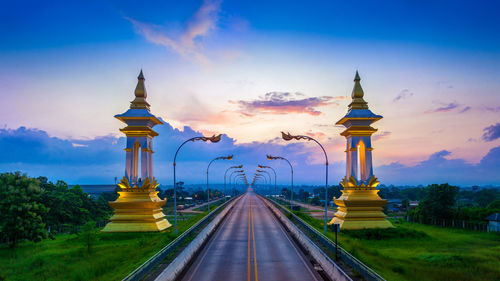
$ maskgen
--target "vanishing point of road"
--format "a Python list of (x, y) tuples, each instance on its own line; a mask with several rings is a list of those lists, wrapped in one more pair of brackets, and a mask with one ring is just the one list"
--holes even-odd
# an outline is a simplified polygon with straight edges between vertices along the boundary
[(238, 201), (204, 248), (197, 257), (182, 279), (187, 281), (208, 280), (228, 281), (241, 280), (262, 280), (323, 280), (315, 270), (286, 232), (282, 225), (271, 212), (262, 200), (250, 188), (247, 193)]

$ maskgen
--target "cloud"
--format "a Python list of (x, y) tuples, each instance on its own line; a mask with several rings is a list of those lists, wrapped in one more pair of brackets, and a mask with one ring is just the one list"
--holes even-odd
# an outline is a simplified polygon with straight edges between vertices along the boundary
[(458, 112), (460, 113), (464, 113), (470, 110), (472, 108), (469, 106), (464, 107), (461, 111)]
[[(124, 173), (125, 154), (123, 150), (125, 143), (125, 137), (104, 136), (88, 140), (71, 139), (66, 140), (50, 136), (42, 130), (21, 127), (17, 129), (0, 129), (0, 172), (19, 170), (33, 176), (46, 176), (53, 180), (60, 179), (73, 184), (108, 184), (113, 183), (115, 177), (121, 178)], [(252, 173), (258, 164), (270, 165), (277, 169), (278, 177), (278, 184), (289, 184), (290, 171), (288, 164), (282, 161), (270, 161), (266, 159), (265, 154), (287, 157), (294, 167), (294, 176), (296, 184), (321, 184), (324, 173), (324, 157), (321, 150), (312, 142), (286, 142), (277, 138), (269, 141), (238, 144), (226, 134), (219, 143), (191, 142), (183, 146), (177, 157), (177, 178), (189, 184), (204, 183), (207, 164), (211, 159), (223, 155), (234, 154), (234, 161), (218, 161), (211, 166), (210, 173), (214, 183), (221, 183), (226, 168), (232, 165), (244, 164), (247, 172)], [(432, 154), (425, 160), (413, 166), (407, 166), (397, 162), (375, 167), (373, 173), (385, 184), (423, 184), (447, 182), (460, 185), (500, 184), (500, 145), (490, 150), (478, 164), (471, 164), (462, 159), (452, 159), (452, 151), (442, 150)], [(167, 123), (154, 128), (160, 134), (153, 141), (155, 174), (161, 184), (172, 184), (172, 160), (179, 145), (187, 139), (202, 134), (189, 127), (178, 130)], [(345, 165), (343, 157), (337, 161), (330, 161), (329, 170), (330, 184), (337, 184), (345, 174)], [(329, 139), (327, 135), (306, 133), (320, 138), (329, 155), (344, 148), (345, 141), (339, 138)], [(380, 136), (389, 136), (389, 132), (382, 132)]]
[[(113, 183), (115, 177), (121, 178), (124, 174), (125, 154), (123, 150), (125, 146), (125, 137), (104, 136), (89, 140), (72, 139), (66, 140), (49, 136), (45, 131), (21, 127), (17, 129), (0, 129), (0, 172), (15, 171), (19, 170), (31, 176), (46, 176), (53, 180), (60, 179), (72, 184), (108, 184)], [(189, 184), (205, 182), (207, 164), (212, 159), (222, 155), (235, 154), (234, 160), (228, 163), (219, 161), (211, 166), (210, 171), (214, 182), (222, 182), (225, 169), (231, 165), (243, 164), (249, 173), (255, 170), (258, 164), (270, 165), (277, 169), (278, 176), (278, 183), (288, 184), (289, 174), (289, 168), (287, 164), (276, 161), (271, 162), (265, 158), (265, 154), (274, 154), (287, 157), (297, 170), (295, 174), (297, 183), (315, 183), (324, 171), (321, 164), (316, 165), (311, 159), (324, 157), (321, 151), (307, 143), (287, 143), (280, 139), (263, 142), (256, 142), (241, 144), (236, 144), (235, 140), (224, 134), (219, 143), (191, 142), (183, 146), (177, 157), (177, 178)], [(153, 128), (160, 134), (153, 141), (155, 174), (161, 184), (170, 184), (172, 180), (172, 161), (176, 150), (186, 139), (203, 134), (186, 126), (182, 130), (173, 128), (170, 124), (166, 123)], [(343, 171), (342, 162), (332, 162), (330, 166), (332, 176), (340, 178)]]
[(375, 167), (375, 173), (383, 184), (399, 184), (403, 185), (412, 184), (421, 184), (442, 183), (446, 182), (457, 185), (498, 185), (500, 182), (500, 173), (497, 172), (500, 168), (500, 146), (492, 149), (482, 159), (478, 164), (471, 164), (462, 159), (449, 159), (452, 153), (446, 150), (439, 151), (429, 156), (429, 158), (413, 166), (407, 166), (397, 162), (386, 165)]
[(257, 100), (249, 101), (240, 100), (232, 103), (237, 103), (240, 107), (240, 113), (249, 115), (262, 114), (287, 114), (292, 113), (307, 114), (315, 116), (322, 114), (323, 113), (315, 108), (334, 104), (338, 104), (337, 100), (346, 98), (341, 96), (337, 97), (325, 96), (304, 98), (304, 94), (300, 93), (280, 92), (270, 92), (265, 94), (265, 96)]
[(393, 100), (393, 102), (397, 102), (401, 100), (406, 99), (414, 95), (414, 93), (409, 91), (408, 89), (403, 89)]
[(459, 107), (460, 105), (456, 102), (453, 102), (446, 104), (438, 108), (431, 110), (426, 111), (426, 113), (433, 113), (448, 112), (453, 110)]
[(218, 15), (220, 11), (220, 1), (216, 0), (204, 0), (202, 5), (185, 25), (181, 32), (176, 32), (163, 26), (142, 22), (126, 17), (126, 19), (132, 23), (137, 33), (143, 36), (147, 40), (151, 42), (165, 47), (177, 53), (187, 59), (195, 61), (204, 64), (210, 62), (203, 51), (200, 41), (215, 29), (219, 18)]
[(500, 123), (497, 123), (497, 124), (489, 126), (483, 129), (484, 132), (482, 138), (485, 141), (489, 142), (497, 139), (500, 138)]
[(391, 132), (387, 131), (383, 131), (385, 132), (381, 132), (377, 134), (375, 134), (372, 136), (372, 140), (375, 141), (389, 137), (391, 134)]
[(494, 107), (490, 107), (486, 106), (485, 108), (484, 106), (484, 110), (492, 112), (500, 112), (500, 106)]

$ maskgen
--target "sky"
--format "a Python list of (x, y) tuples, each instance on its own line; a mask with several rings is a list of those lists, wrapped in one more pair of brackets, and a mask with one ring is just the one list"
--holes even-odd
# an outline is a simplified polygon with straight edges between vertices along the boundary
[[(374, 173), (383, 184), (411, 185), (447, 182), (459, 185), (500, 185), (500, 57), (500, 22), (496, 19), (500, 5), (495, 1), (306, 1), (117, 1), (10, 1), (2, 4), (0, 12), (0, 152), (0, 172), (20, 170), (34, 176), (41, 175), (75, 184), (110, 183), (124, 174), (124, 139), (119, 130), (124, 124), (112, 117), (127, 110), (139, 73), (143, 69), (152, 112), (167, 123), (154, 128), (161, 134), (155, 139), (155, 173), (161, 183), (172, 181), (172, 159), (177, 147), (187, 136), (224, 134), (224, 141), (218, 144), (196, 144), (182, 150), (179, 172), (185, 183), (203, 183), (207, 163), (214, 157), (233, 153), (236, 158), (230, 163), (218, 163), (213, 167), (214, 181), (221, 182), (225, 167), (241, 163), (253, 170), (257, 164), (269, 164), (264, 155), (268, 153), (290, 158), (295, 168), (295, 181), (300, 184), (323, 184), (323, 153), (312, 143), (288, 143), (280, 139), (280, 131), (313, 136), (325, 146), (330, 160), (330, 184), (338, 184), (345, 172), (345, 139), (338, 134), (344, 129), (334, 124), (347, 113), (355, 71), (359, 71), (370, 110), (385, 117), (373, 125), (378, 131), (374, 136)], [(290, 174), (284, 163), (272, 162), (279, 171), (279, 181), (286, 185)]]

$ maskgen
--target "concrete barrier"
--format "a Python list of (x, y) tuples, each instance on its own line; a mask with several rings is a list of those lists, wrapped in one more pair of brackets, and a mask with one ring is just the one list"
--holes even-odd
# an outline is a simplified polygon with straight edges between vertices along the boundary
[(293, 237), (312, 258), (321, 266), (324, 271), (331, 279), (341, 281), (353, 281), (350, 277), (315, 244), (293, 223), (281, 212), (268, 200), (265, 198), (261, 197), (262, 199), (268, 207), (283, 224), (288, 230)]
[(194, 257), (196, 253), (198, 253), (201, 248), (229, 212), (233, 207), (241, 198), (241, 196), (232, 202), (217, 215), (196, 237), (161, 273), (161, 274), (156, 277), (155, 281), (169, 281), (174, 280), (180, 276), (183, 271), (190, 263)]

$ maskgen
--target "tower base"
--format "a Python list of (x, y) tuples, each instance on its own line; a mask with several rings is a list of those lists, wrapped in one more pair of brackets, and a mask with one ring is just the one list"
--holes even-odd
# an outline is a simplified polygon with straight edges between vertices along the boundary
[(328, 224), (339, 224), (341, 229), (357, 229), (380, 228), (389, 228), (393, 227), (391, 223), (385, 219), (386, 215), (382, 211), (384, 206), (387, 204), (387, 200), (381, 199), (378, 194), (378, 190), (373, 187), (368, 186), (344, 187), (342, 194), (338, 199), (334, 199), (334, 201), (338, 207), (338, 211), (336, 212), (334, 217)]
[(172, 225), (166, 220), (161, 207), (166, 204), (166, 200), (162, 200), (157, 196), (156, 183), (150, 184), (148, 180), (144, 182), (141, 188), (130, 188), (125, 178), (119, 185), (123, 189), (119, 194), (119, 198), (115, 201), (107, 202), (114, 210), (114, 214), (110, 219), (110, 221), (101, 232), (153, 232), (165, 230)]

